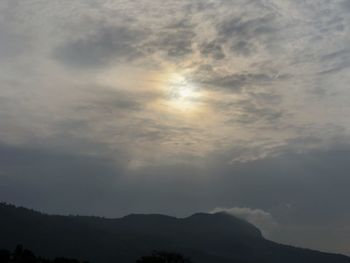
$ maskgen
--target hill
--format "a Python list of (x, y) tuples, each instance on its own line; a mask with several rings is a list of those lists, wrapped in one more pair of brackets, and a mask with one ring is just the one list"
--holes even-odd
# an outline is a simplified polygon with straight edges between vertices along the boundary
[(191, 258), (194, 263), (312, 263), (350, 263), (350, 258), (345, 256), (292, 247), (275, 243), (265, 239), (256, 227), (245, 221), (224, 213), (209, 214), (199, 213), (186, 218), (178, 218), (161, 215), (130, 215), (122, 218), (114, 219), (80, 216), (64, 216), (48, 215), (24, 208), (20, 208), (6, 204), (0, 204), (0, 248), (7, 249), (12, 249), (19, 243), (23, 245), (41, 256), (50, 258), (61, 256), (98, 263), (111, 262), (127, 263), (134, 262), (141, 256), (148, 254), (153, 250), (159, 250), (179, 252)]

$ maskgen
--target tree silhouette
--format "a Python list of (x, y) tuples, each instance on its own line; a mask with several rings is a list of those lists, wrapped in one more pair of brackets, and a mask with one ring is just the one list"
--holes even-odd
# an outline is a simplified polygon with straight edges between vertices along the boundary
[[(17, 245), (12, 254), (9, 250), (0, 250), (0, 263), (80, 263), (80, 261), (75, 259), (61, 258), (63, 257), (56, 258), (53, 260), (45, 259), (40, 257), (36, 257), (33, 252), (27, 249), (24, 249), (22, 245)], [(85, 263), (89, 263), (87, 262), (82, 262)]]
[(178, 253), (167, 252), (163, 251), (153, 251), (151, 255), (147, 256), (142, 256), (139, 260), (138, 258), (137, 263), (192, 263), (192, 261), (186, 258), (182, 255)]
[(14, 251), (14, 255), (17, 256), (21, 256), (23, 252), (23, 246), (19, 244), (20, 245), (17, 245)]
[(1, 263), (6, 262), (8, 262), (10, 259), (11, 254), (9, 250), (0, 250), (0, 261)]

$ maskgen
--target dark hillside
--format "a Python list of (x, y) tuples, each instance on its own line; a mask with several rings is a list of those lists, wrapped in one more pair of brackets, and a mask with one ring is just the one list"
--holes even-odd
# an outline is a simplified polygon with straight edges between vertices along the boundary
[(58, 256), (62, 256), (101, 263), (114, 262), (124, 263), (135, 262), (137, 258), (148, 254), (154, 250), (171, 251), (180, 253), (199, 263), (224, 263), (228, 262), (265, 263), (350, 263), (350, 258), (340, 255), (324, 253), (277, 244), (263, 238), (259, 229), (249, 223), (225, 213), (209, 214), (199, 213), (186, 218), (178, 218), (161, 215), (131, 215), (117, 219), (109, 219), (94, 217), (72, 216), (54, 216), (42, 214), (34, 211), (5, 204), (0, 204), (0, 248), (7, 249), (13, 249), (18, 243), (44, 257), (52, 258)]

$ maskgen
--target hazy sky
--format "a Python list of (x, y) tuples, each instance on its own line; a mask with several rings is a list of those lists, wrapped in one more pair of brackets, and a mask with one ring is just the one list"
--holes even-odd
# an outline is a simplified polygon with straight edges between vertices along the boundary
[(210, 212), (225, 209), (258, 225), (268, 238), (285, 243), (350, 254), (350, 87), (350, 0), (127, 0), (0, 0), (0, 200), (52, 213), (101, 215), (112, 217), (135, 213), (164, 213), (177, 216), (185, 216), (198, 211)]

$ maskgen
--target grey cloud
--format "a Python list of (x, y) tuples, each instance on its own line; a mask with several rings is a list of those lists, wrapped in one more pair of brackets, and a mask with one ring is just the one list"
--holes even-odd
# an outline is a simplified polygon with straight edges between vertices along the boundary
[(257, 95), (245, 93), (246, 99), (244, 99), (232, 102), (212, 102), (216, 109), (224, 114), (227, 118), (227, 123), (231, 125), (236, 125), (238, 124), (247, 128), (255, 129), (264, 127), (269, 129), (272, 125), (276, 129), (280, 126), (280, 122), (289, 114), (280, 108), (280, 98), (272, 94)]
[[(206, 157), (205, 163), (210, 164), (202, 169), (198, 166), (180, 164), (171, 166), (162, 164), (132, 172), (125, 170), (128, 157), (123, 157), (123, 150), (117, 154), (117, 161), (98, 155), (84, 154), (83, 145), (71, 145), (65, 135), (66, 144), (61, 150), (44, 142), (39, 146), (18, 146), (0, 145), (0, 199), (55, 213), (63, 213), (100, 214), (114, 216), (134, 212), (159, 212), (183, 216), (199, 210), (207, 211), (217, 207), (255, 207), (261, 210), (234, 209), (235, 214), (247, 217), (254, 223), (263, 225), (271, 238), (286, 241), (285, 237), (272, 231), (264, 220), (269, 218), (268, 210), (274, 215), (273, 220), (282, 225), (286, 232), (293, 237), (288, 224), (301, 228), (306, 224), (311, 223), (327, 237), (328, 233), (321, 229), (326, 225), (335, 224), (338, 218), (350, 219), (349, 194), (348, 187), (350, 179), (346, 171), (349, 167), (350, 147), (346, 145), (335, 145), (332, 149), (325, 151), (316, 150), (301, 154), (291, 152), (278, 156), (229, 165), (223, 161), (233, 153), (222, 153), (226, 158), (217, 155)], [(318, 138), (306, 138), (302, 141), (290, 140), (288, 150), (294, 145), (317, 144)], [(133, 136), (150, 137), (159, 135), (137, 133), (137, 127), (132, 127)], [(325, 244), (315, 242), (314, 247), (325, 249)], [(299, 238), (294, 236), (294, 245), (303, 238), (298, 231)], [(209, 184), (203, 182), (208, 175), (211, 179)], [(244, 143), (243, 148), (235, 147), (238, 152), (247, 148)], [(187, 133), (185, 129), (179, 132)], [(84, 191), (77, 191), (83, 187)]]
[(201, 45), (200, 49), (201, 53), (205, 56), (209, 56), (217, 60), (219, 60), (225, 58), (225, 55), (222, 48), (221, 44), (216, 41), (210, 41), (212, 42), (208, 42)]
[(232, 44), (231, 50), (235, 53), (239, 55), (246, 56), (248, 56), (255, 52), (255, 49), (254, 44), (250, 43), (246, 41), (241, 40), (241, 41), (236, 42)]
[(324, 55), (319, 59), (322, 61), (327, 61), (337, 59), (340, 57), (346, 56), (350, 55), (350, 50), (348, 49), (342, 49), (344, 50), (335, 51), (337, 52), (332, 52), (328, 54)]
[(284, 74), (279, 75), (275, 74), (257, 73), (235, 74), (218, 77), (211, 67), (200, 67), (196, 74), (196, 80), (203, 83), (208, 88), (218, 91), (237, 93), (241, 95), (241, 99), (230, 102), (218, 101), (214, 99), (210, 100), (211, 104), (218, 110), (230, 118), (228, 123), (239, 123), (248, 127), (249, 126), (258, 124), (264, 126), (277, 125), (277, 122), (285, 117), (286, 113), (280, 106), (281, 100), (281, 96), (266, 88), (264, 92), (258, 92), (256, 88), (264, 86), (268, 87), (276, 82), (287, 79), (291, 76)]
[[(233, 167), (230, 173), (238, 175), (234, 180), (232, 177), (232, 183), (241, 180), (247, 180), (245, 187), (249, 187), (249, 182), (253, 184), (251, 188), (261, 187), (257, 194), (265, 197), (270, 200), (266, 203), (266, 199), (260, 202), (248, 205), (254, 207), (273, 207), (289, 203), (293, 203), (297, 208), (293, 217), (299, 216), (299, 222), (319, 222), (325, 220), (329, 222), (343, 216), (335, 213), (344, 213), (344, 208), (350, 206), (346, 202), (346, 187), (341, 185), (350, 180), (343, 168), (349, 160), (349, 147), (339, 146), (326, 151), (313, 150), (303, 154), (290, 153), (277, 157), (264, 159), (247, 163)], [(330, 185), (326, 183), (331, 178), (336, 179), (339, 185)], [(280, 220), (290, 220), (295, 222), (296, 218), (281, 217)], [(327, 211), (322, 208), (322, 204), (329, 207), (332, 211)], [(264, 178), (258, 179), (258, 176), (264, 174)], [(272, 166), (274, 171), (268, 171)], [(252, 200), (258, 201), (255, 196)], [(278, 196), (282, 197), (273, 201)], [(255, 195), (252, 191), (250, 194)], [(331, 167), (328, 165), (332, 163)]]
[(254, 103), (246, 102), (243, 105), (241, 102), (241, 111), (238, 115), (238, 116), (232, 119), (232, 121), (241, 123), (242, 124), (248, 124), (246, 125), (257, 123), (265, 123), (270, 124), (268, 125), (274, 124), (283, 117), (283, 113), (281, 110), (275, 109), (272, 107), (268, 107), (264, 106), (262, 107), (256, 106)]
[(74, 40), (69, 40), (54, 50), (54, 57), (68, 65), (76, 67), (91, 68), (110, 65), (108, 64), (114, 60), (123, 60), (121, 59), (129, 60), (137, 57), (140, 53), (138, 46), (139, 43), (145, 34), (145, 31), (130, 28), (126, 26), (107, 26), (99, 29), (94, 34), (85, 36)]
[(192, 25), (190, 20), (188, 18), (184, 18), (179, 20), (174, 21), (171, 23), (165, 26), (164, 29), (175, 30), (182, 30), (187, 29), (191, 30), (192, 29)]
[(343, 0), (340, 4), (341, 8), (345, 8), (346, 10), (350, 10), (350, 1), (348, 0)]
[[(211, 190), (199, 192), (202, 209), (211, 209), (215, 206), (228, 207), (243, 205), (268, 209), (291, 203), (297, 208), (292, 216), (299, 217), (300, 223), (304, 220), (319, 222), (324, 219), (333, 220), (337, 217), (336, 213), (347, 213), (348, 208), (347, 198), (348, 194), (347, 187), (349, 179), (343, 167), (347, 167), (349, 163), (349, 149), (344, 146), (327, 151), (315, 151), (304, 154), (293, 154), (233, 165), (224, 164), (221, 160), (211, 159), (213, 166), (207, 169), (198, 169), (193, 166), (180, 165), (171, 167), (166, 165), (145, 168), (137, 171), (138, 175), (130, 176), (128, 180), (138, 188), (137, 196), (145, 198), (144, 202), (148, 202), (146, 197), (150, 188), (144, 189), (143, 183), (150, 186), (154, 183), (154, 187), (159, 187), (159, 183), (167, 185), (170, 181), (182, 181), (185, 177), (193, 185), (186, 190), (195, 193), (198, 187), (210, 188)], [(1, 154), (2, 174), (11, 175), (13, 179), (20, 178), (28, 178), (22, 183), (28, 183), (27, 192), (39, 188), (46, 184), (49, 177), (63, 183), (66, 179), (73, 184), (72, 189), (90, 180), (89, 176), (96, 176), (102, 184), (110, 184), (111, 180), (123, 172), (122, 159), (114, 165), (108, 160), (99, 157), (70, 154), (53, 150), (29, 147), (25, 148), (1, 145)], [(216, 175), (212, 180), (210, 185), (201, 184), (202, 177), (214, 171)], [(182, 184), (172, 187), (174, 193), (184, 190)], [(181, 211), (188, 211), (195, 209), (190, 202)], [(278, 216), (279, 220), (295, 220), (285, 217), (280, 212)], [(336, 185), (327, 184), (327, 181), (332, 178), (336, 179)], [(322, 203), (333, 211), (322, 208)], [(155, 197), (162, 194), (154, 191)], [(34, 183), (29, 179), (38, 178)], [(1, 196), (5, 197), (5, 192), (1, 191)], [(198, 176), (187, 176), (190, 174), (197, 174)], [(71, 180), (75, 177), (81, 178), (73, 181)], [(64, 161), (67, 165), (61, 167)], [(345, 199), (338, 199), (339, 195)], [(131, 191), (128, 195), (134, 195)], [(334, 164), (329, 166), (330, 161)], [(114, 192), (113, 188), (108, 190)], [(125, 203), (129, 199), (124, 199)]]
[(21, 55), (27, 55), (27, 53), (32, 51), (35, 37), (29, 31), (17, 26), (16, 15), (17, 17), (17, 11), (20, 5), (18, 1), (3, 1), (0, 5), (0, 55), (1, 63), (7, 62), (11, 62), (10, 58), (11, 59), (16, 58), (21, 58)]
[(113, 146), (121, 144), (126, 152), (133, 149), (133, 143), (154, 143), (158, 144), (164, 141), (171, 142), (176, 138), (183, 134), (196, 132), (189, 126), (165, 124), (152, 116), (153, 115), (142, 114), (147, 108), (147, 104), (153, 95), (144, 94), (143, 97), (139, 92), (136, 96), (130, 92), (117, 90), (106, 87), (95, 87), (89, 91), (89, 95), (75, 107), (74, 111), (68, 119), (56, 124), (56, 131), (59, 130), (65, 132), (74, 130), (74, 133), (82, 134), (86, 135), (92, 133), (91, 135), (96, 139), (96, 135), (103, 142), (105, 141), (110, 142), (111, 138), (115, 138), (112, 142)]
[(176, 58), (180, 58), (190, 54), (193, 52), (192, 43), (193, 45), (193, 38), (195, 37), (195, 33), (190, 29), (181, 29), (181, 26), (172, 29), (170, 28), (166, 28), (160, 32), (156, 34), (156, 39), (148, 44), (149, 50), (153, 53), (160, 51), (164, 51), (170, 57)]
[(321, 23), (318, 25), (316, 25), (316, 26), (319, 31), (320, 36), (321, 38), (324, 37), (324, 34), (332, 34), (332, 35), (336, 33), (342, 32), (346, 29), (345, 24), (347, 22), (345, 22), (343, 17), (339, 17), (337, 16), (333, 18), (331, 18), (328, 20), (326, 25)]
[[(289, 235), (288, 240), (293, 240), (295, 245), (308, 235), (315, 235), (307, 231), (293, 236), (292, 227), (301, 228), (310, 223), (328, 239), (330, 232), (324, 231), (325, 225), (335, 224), (340, 217), (345, 220), (350, 218), (349, 195), (348, 186), (350, 182), (346, 172), (349, 165), (350, 148), (345, 146), (337, 146), (327, 151), (313, 151), (303, 154), (290, 153), (282, 156), (268, 158), (232, 165), (223, 162), (221, 156), (213, 156), (205, 162), (211, 166), (202, 168), (191, 165), (158, 165), (131, 172), (125, 177), (124, 160), (113, 164), (109, 159), (93, 156), (59, 152), (55, 150), (26, 147), (15, 147), (2, 144), (0, 148), (1, 159), (0, 188), (0, 199), (55, 213), (66, 213), (99, 214), (115, 216), (133, 212), (156, 212), (182, 216), (198, 211), (208, 211), (216, 207), (234, 207), (233, 212), (250, 220), (254, 223), (265, 227), (269, 238), (286, 241), (285, 233)], [(268, 226), (269, 221), (284, 226), (278, 229), (279, 233), (274, 232)], [(314, 242), (314, 248), (325, 249), (323, 242)], [(206, 177), (214, 174), (209, 184), (203, 183)], [(259, 209), (238, 209), (236, 207), (254, 207)], [(77, 191), (83, 187), (84, 191)], [(63, 188), (65, 194), (61, 195)], [(338, 242), (350, 242), (347, 240)]]
[(255, 43), (268, 44), (268, 39), (275, 36), (278, 32), (278, 28), (276, 24), (276, 19), (275, 15), (272, 14), (259, 17), (249, 19), (245, 19), (241, 17), (235, 17), (231, 19), (218, 24), (217, 28), (219, 36), (227, 41), (231, 44), (231, 49), (238, 54), (243, 55), (250, 55), (255, 49)]
[(142, 110), (145, 103), (149, 97), (147, 96), (142, 97), (141, 95), (137, 96), (126, 91), (117, 90), (110, 87), (93, 86), (88, 89), (86, 87), (85, 89), (89, 96), (81, 104), (78, 109), (83, 111), (86, 110), (104, 112), (129, 111), (137, 111)]
[(267, 90), (263, 92), (257, 92), (251, 91), (253, 92), (247, 92), (251, 98), (256, 101), (262, 104), (268, 104), (266, 105), (276, 106), (281, 103), (282, 99), (281, 95), (277, 94), (274, 92), (268, 92)]
[(270, 235), (274, 232), (277, 225), (273, 217), (269, 212), (259, 209), (254, 209), (247, 207), (238, 207), (226, 208), (218, 207), (211, 211), (212, 213), (221, 212), (225, 212), (233, 215), (234, 216), (244, 219), (258, 227), (262, 232), (265, 238), (270, 238)]
[[(244, 74), (236, 74), (228, 75), (220, 77), (213, 77), (211, 80), (205, 81), (205, 84), (208, 84), (215, 89), (221, 89), (219, 88), (229, 91), (240, 91), (244, 86), (255, 85), (265, 85), (276, 79), (274, 76), (271, 76), (267, 74), (261, 73), (253, 74), (255, 73), (248, 73)], [(277, 77), (282, 79), (282, 76)]]
[(321, 75), (340, 72), (341, 71), (350, 67), (350, 50), (348, 49), (343, 49), (321, 56), (320, 61), (325, 69), (318, 73)]
[(184, 11), (188, 11), (192, 13), (193, 14), (195, 14), (199, 12), (209, 10), (216, 7), (214, 5), (218, 3), (210, 2), (197, 1), (193, 1), (189, 3), (186, 3), (183, 8)]
[(7, 30), (2, 29), (0, 25), (0, 36), (1, 40), (0, 57), (2, 60), (2, 62), (7, 59), (12, 57), (19, 56), (25, 49), (29, 48), (28, 40), (26, 37), (12, 33), (11, 33)]
[(0, 178), (3, 185), (0, 185), (0, 200), (9, 201), (47, 211), (57, 213), (89, 213), (97, 199), (104, 199), (103, 196), (108, 194), (107, 192), (113, 191), (112, 183), (124, 172), (117, 169), (110, 159), (100, 156), (91, 156), (88, 154), (79, 154), (67, 151), (67, 148), (63, 150), (31, 146), (13, 146), (2, 144), (0, 146), (0, 157), (1, 173)]

